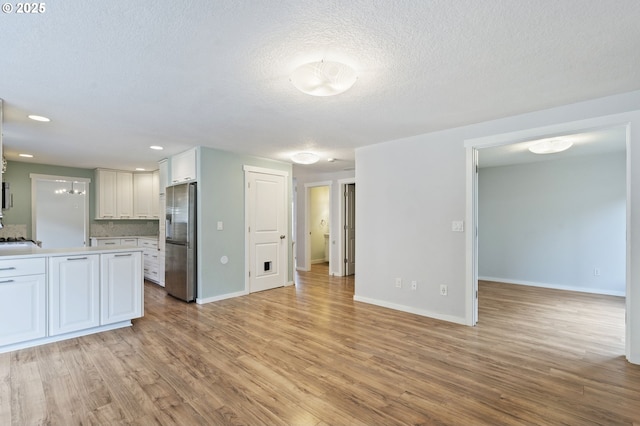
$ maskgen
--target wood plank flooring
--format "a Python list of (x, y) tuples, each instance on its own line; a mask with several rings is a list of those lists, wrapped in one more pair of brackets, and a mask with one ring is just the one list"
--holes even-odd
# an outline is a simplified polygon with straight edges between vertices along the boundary
[(163, 289), (147, 282), (145, 290), (146, 315), (132, 327), (0, 355), (0, 425), (146, 424), (185, 425), (384, 425), (407, 424), (444, 425), (592, 425), (640, 425), (640, 368), (624, 360), (624, 299), (485, 282), (480, 283), (480, 322), (476, 328), (457, 325), (352, 301), (354, 279), (328, 277), (322, 266), (296, 277), (297, 285), (204, 305), (187, 304), (166, 296)]

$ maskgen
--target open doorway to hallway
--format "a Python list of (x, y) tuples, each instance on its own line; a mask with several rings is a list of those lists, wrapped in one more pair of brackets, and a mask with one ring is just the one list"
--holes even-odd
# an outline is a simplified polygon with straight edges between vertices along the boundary
[(312, 186), (307, 188), (307, 242), (308, 248), (309, 264), (313, 270), (315, 265), (322, 265), (329, 275), (331, 268), (330, 260), (331, 258), (330, 228), (331, 214), (330, 185), (321, 185), (317, 186)]

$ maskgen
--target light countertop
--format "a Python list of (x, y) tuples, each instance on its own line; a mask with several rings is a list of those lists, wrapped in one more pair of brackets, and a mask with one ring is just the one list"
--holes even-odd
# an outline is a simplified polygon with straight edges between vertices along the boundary
[(92, 254), (96, 254), (119, 253), (137, 251), (143, 251), (144, 247), (126, 246), (121, 246), (108, 248), (102, 247), (91, 247), (65, 248), (47, 249), (34, 246), (35, 247), (10, 249), (8, 248), (0, 249), (0, 260), (8, 260), (22, 258), (41, 257), (74, 256)]

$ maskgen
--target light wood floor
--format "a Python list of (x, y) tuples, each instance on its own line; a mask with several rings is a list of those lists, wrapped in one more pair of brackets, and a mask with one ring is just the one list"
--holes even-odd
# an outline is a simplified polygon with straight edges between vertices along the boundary
[(228, 424), (367, 425), (415, 424), (454, 425), (540, 425), (640, 424), (640, 368), (624, 361), (624, 304), (622, 299), (484, 282), (480, 284), (480, 325), (467, 327), (353, 302), (353, 279), (329, 278), (321, 267), (297, 276), (297, 285), (204, 305), (186, 304), (166, 296), (162, 289), (152, 284), (145, 285), (146, 315), (128, 328), (0, 355), (0, 425), (145, 424), (216, 425)]

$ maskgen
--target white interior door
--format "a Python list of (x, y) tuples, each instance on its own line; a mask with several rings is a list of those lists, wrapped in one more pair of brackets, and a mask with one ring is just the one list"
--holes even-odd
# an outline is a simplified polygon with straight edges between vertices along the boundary
[(33, 229), (32, 238), (41, 241), (43, 248), (62, 248), (83, 247), (87, 245), (88, 219), (89, 179), (66, 177), (42, 176), (32, 175)]
[(267, 171), (258, 171), (245, 168), (246, 185), (248, 245), (249, 249), (248, 262), (249, 292), (255, 292), (284, 286), (287, 278), (288, 250), (286, 202), (286, 186), (285, 175), (277, 171), (271, 174)]

